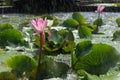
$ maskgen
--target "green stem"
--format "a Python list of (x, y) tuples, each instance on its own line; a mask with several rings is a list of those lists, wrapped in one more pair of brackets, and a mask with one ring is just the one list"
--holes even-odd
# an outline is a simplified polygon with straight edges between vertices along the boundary
[(40, 33), (40, 49), (38, 62), (38, 68), (40, 65), (42, 53), (42, 48), (43, 44), (42, 43), (43, 37), (43, 33)]
[(102, 13), (98, 13), (98, 18), (100, 18), (100, 14)]

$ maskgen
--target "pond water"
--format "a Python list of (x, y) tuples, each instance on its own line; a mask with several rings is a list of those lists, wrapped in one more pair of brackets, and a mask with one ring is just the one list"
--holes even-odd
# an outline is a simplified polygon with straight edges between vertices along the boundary
[[(114, 32), (117, 30), (120, 30), (120, 29), (117, 25), (116, 22), (116, 18), (120, 17), (120, 13), (108, 12), (104, 12), (102, 13), (102, 17), (104, 24), (105, 25), (102, 25), (99, 31), (100, 32), (105, 33), (103, 34), (93, 34), (91, 41), (94, 43), (104, 43), (114, 46), (120, 53), (120, 41), (112, 41), (113, 33)], [(0, 24), (6, 22), (4, 23), (8, 22), (11, 23), (14, 27), (17, 26), (18, 26), (18, 24), (24, 21), (29, 21), (29, 20), (39, 16), (32, 15), (20, 14), (3, 14), (5, 15), (0, 15), (1, 17), (0, 16), (1, 21), (0, 19)], [(95, 12), (81, 12), (84, 16), (86, 19), (88, 23), (92, 23), (96, 18), (97, 20), (98, 14)], [(70, 65), (71, 63), (70, 59), (71, 59), (70, 55), (63, 55), (61, 54), (53, 58), (55, 59), (55, 60), (64, 62)], [(55, 16), (59, 17), (60, 21), (63, 21), (72, 16), (72, 12), (70, 13), (55, 13), (50, 15)], [(64, 79), (64, 80), (77, 80), (77, 75), (70, 71), (70, 74), (69, 72), (66, 79)], [(76, 42), (78, 42), (82, 39), (79, 39), (77, 32), (77, 30), (72, 31), (74, 32)], [(49, 79), (50, 80), (63, 80), (63, 79), (59, 78), (51, 78), (53, 79)], [(59, 26), (58, 27), (54, 27), (54, 28), (59, 29), (63, 29), (63, 27)], [(117, 80), (120, 78), (116, 79)], [(49, 80), (47, 79), (44, 80)]]

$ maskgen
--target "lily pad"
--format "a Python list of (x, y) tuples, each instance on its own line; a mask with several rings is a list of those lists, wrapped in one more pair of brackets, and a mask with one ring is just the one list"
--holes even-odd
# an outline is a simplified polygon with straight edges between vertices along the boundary
[[(92, 48), (91, 46), (85, 47), (87, 48), (82, 50), (84, 50), (84, 53), (87, 49), (87, 52), (83, 55), (80, 57), (76, 56), (79, 54), (80, 54), (82, 53), (78, 51), (74, 53), (76, 54), (72, 56), (74, 56), (73, 63), (74, 61), (73, 68), (77, 71), (82, 69), (88, 72), (89, 73), (98, 75), (106, 73), (110, 68), (115, 66), (119, 59), (119, 55), (115, 48), (109, 45), (105, 44), (104, 44), (98, 43), (100, 44), (93, 44)], [(84, 46), (86, 45), (83, 45), (84, 48), (85, 48)], [(75, 58), (75, 62), (74, 60)]]
[(94, 25), (101, 26), (103, 25), (103, 22), (102, 18), (100, 18), (96, 19), (93, 23)]
[(59, 62), (53, 62), (49, 61), (51, 62), (45, 62), (40, 65), (39, 68), (36, 68), (33, 70), (29, 79), (32, 80), (41, 80), (55, 77), (66, 77), (69, 67), (69, 66), (63, 63)]
[(85, 24), (86, 22), (86, 20), (82, 14), (78, 12), (74, 12), (72, 15), (72, 18), (79, 22), (79, 25)]
[(19, 55), (11, 57), (9, 59), (5, 61), (5, 64), (10, 68), (13, 70), (23, 73), (21, 72), (28, 72), (35, 68), (37, 65), (36, 61), (30, 57), (26, 55)]
[(113, 41), (120, 41), (120, 30), (116, 30), (113, 34)]
[(8, 29), (13, 29), (12, 25), (8, 23), (3, 23), (5, 24), (1, 24), (0, 27), (0, 32), (1, 32)]
[(91, 29), (86, 26), (79, 26), (78, 30), (78, 34), (80, 38), (90, 38), (92, 35), (92, 29)]
[(22, 33), (19, 31), (15, 29), (7, 29), (9, 30), (5, 30), (0, 33), (0, 45), (3, 46), (8, 45), (9, 41), (11, 43), (17, 44), (22, 43), (23, 37)]
[(117, 17), (116, 22), (119, 28), (120, 26), (120, 18), (118, 18)]
[(63, 22), (63, 26), (68, 27), (66, 28), (70, 28), (77, 29), (77, 28), (79, 24), (76, 20), (71, 18), (72, 19), (68, 19)]

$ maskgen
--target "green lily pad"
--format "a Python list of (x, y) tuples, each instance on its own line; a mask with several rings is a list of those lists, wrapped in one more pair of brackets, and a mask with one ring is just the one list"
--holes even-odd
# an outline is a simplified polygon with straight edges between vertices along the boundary
[(119, 28), (120, 26), (120, 18), (118, 18), (117, 17), (116, 22)]
[(113, 34), (113, 41), (120, 41), (120, 30), (116, 30)]
[(11, 43), (18, 44), (22, 43), (23, 37), (22, 33), (19, 31), (15, 29), (7, 29), (9, 30), (5, 30), (0, 33), (0, 45), (3, 46), (8, 45), (9, 41)]
[(48, 14), (45, 14), (40, 17), (44, 19), (45, 18), (52, 20), (53, 20), (53, 17), (52, 16)]
[(101, 26), (103, 25), (103, 22), (102, 18), (100, 18), (96, 19), (93, 23), (94, 25)]
[(36, 61), (30, 57), (26, 55), (19, 55), (11, 57), (9, 59), (5, 61), (5, 64), (10, 68), (13, 70), (18, 71), (22, 73), (23, 72), (28, 72), (35, 68), (37, 65)]
[(86, 22), (86, 20), (82, 14), (78, 12), (74, 12), (72, 15), (72, 18), (79, 22), (79, 25), (85, 24)]
[(66, 28), (70, 28), (77, 29), (77, 28), (79, 24), (76, 20), (71, 18), (72, 19), (68, 19), (63, 22), (63, 26), (68, 27)]
[(0, 32), (1, 32), (8, 29), (13, 29), (12, 25), (8, 23), (3, 23), (5, 24), (1, 24), (0, 27)]
[(86, 26), (79, 26), (78, 30), (78, 34), (80, 38), (90, 38), (92, 35), (92, 29), (91, 29)]
[(67, 74), (67, 72), (69, 68), (69, 66), (63, 63), (59, 62), (46, 62), (42, 63), (39, 67), (40, 68), (36, 68), (33, 70), (29, 79), (32, 80), (41, 80), (55, 77), (65, 77)]
[[(111, 67), (114, 67), (119, 60), (119, 56), (120, 57), (118, 53), (115, 48), (111, 46), (106, 44), (101, 44), (102, 43), (98, 44), (93, 44), (92, 48), (91, 45), (89, 48), (90, 43), (86, 49), (83, 48), (83, 49), (85, 53), (86, 50), (86, 53), (80, 57), (76, 56), (79, 54), (80, 54), (82, 53), (78, 51), (74, 53), (77, 54), (72, 56), (74, 56), (73, 63), (74, 61), (73, 68), (77, 71), (82, 69), (88, 72), (89, 73), (98, 75), (106, 73)], [(86, 45), (82, 46), (84, 47)], [(75, 62), (74, 60), (75, 58)]]

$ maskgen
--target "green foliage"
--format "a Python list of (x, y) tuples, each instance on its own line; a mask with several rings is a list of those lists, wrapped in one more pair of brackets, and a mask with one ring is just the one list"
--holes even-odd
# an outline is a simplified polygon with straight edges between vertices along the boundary
[(120, 30), (116, 30), (113, 34), (113, 40), (115, 41), (119, 41), (120, 39)]
[(118, 18), (117, 17), (116, 22), (119, 28), (120, 26), (120, 18)]
[(13, 74), (9, 72), (3, 72), (1, 73), (0, 74), (0, 80), (18, 80), (16, 76)]
[(84, 26), (79, 26), (78, 30), (78, 34), (80, 38), (90, 38), (92, 35), (92, 29), (88, 28), (89, 27), (82, 25)]
[(69, 52), (73, 52), (76, 45), (75, 42), (72, 41), (68, 41), (67, 43), (66, 41), (66, 45), (65, 43), (62, 49), (65, 53)]
[(78, 12), (74, 12), (72, 15), (72, 18), (67, 19), (63, 22), (63, 26), (67, 27), (68, 29), (69, 30), (74, 29), (78, 29), (78, 34), (80, 38), (86, 38), (91, 37), (93, 31), (94, 33), (96, 31), (96, 27), (95, 26), (91, 26), (91, 27), (87, 24), (85, 19), (83, 15), (82, 14)]
[[(109, 45), (105, 44), (100, 44), (102, 43), (98, 44), (93, 44), (92, 48), (90, 45), (92, 44), (88, 41), (86, 41), (87, 46), (86, 44), (86, 46), (84, 44), (83, 48), (85, 46), (86, 48), (87, 49), (83, 49), (85, 48), (81, 49), (85, 51), (81, 51), (81, 52), (85, 52), (83, 53), (85, 54), (80, 57), (76, 56), (79, 54), (82, 54), (78, 51), (76, 50), (75, 54), (71, 56), (74, 57), (73, 61), (71, 62), (74, 62), (73, 67), (76, 71), (83, 69), (84, 70), (88, 72), (89, 73), (98, 75), (106, 73), (111, 67), (115, 66), (115, 65), (119, 59), (119, 56), (117, 51), (116, 50), (116, 49)], [(91, 48), (88, 47), (90, 46)], [(75, 58), (75, 62), (74, 60)], [(84, 43), (85, 44), (85, 41)], [(88, 50), (89, 49), (91, 50)]]
[(88, 25), (88, 28), (92, 29), (92, 33), (96, 34), (97, 32), (98, 34), (98, 26), (96, 25)]
[(56, 26), (61, 24), (61, 23), (58, 17), (54, 17), (53, 21), (53, 25), (51, 26)]
[(10, 57), (9, 59), (5, 61), (5, 64), (10, 68), (13, 70), (17, 71), (21, 73), (25, 72), (29, 72), (30, 71), (37, 66), (37, 64), (35, 60), (30, 57), (26, 55), (18, 55), (16, 56)]
[(75, 53), (77, 58), (79, 58), (83, 56), (88, 52), (89, 52), (90, 48), (91, 50), (92, 44), (90, 40), (84, 40), (80, 42), (76, 45)]
[(120, 5), (120, 3), (114, 3), (114, 7), (115, 6), (119, 7)]
[(52, 30), (51, 33), (51, 39), (50, 37), (49, 41), (47, 41), (43, 47), (46, 51), (52, 52), (57, 51), (63, 46), (64, 42), (64, 41), (63, 37), (59, 34), (57, 30)]
[(88, 80), (116, 80), (118, 75), (119, 75), (119, 72), (117, 71), (110, 71), (106, 74), (98, 76), (96, 75), (92, 75), (86, 72), (85, 72), (87, 79)]
[(7, 43), (11, 43), (18, 44), (22, 43), (23, 37), (22, 33), (19, 31), (15, 29), (7, 29), (9, 30), (5, 30), (0, 33), (0, 46), (5, 46), (9, 44)]
[(63, 63), (59, 62), (54, 62), (48, 61), (50, 62), (45, 62), (40, 65), (39, 68), (35, 68), (32, 72), (30, 77), (29, 80), (41, 80), (55, 77), (65, 77), (69, 68), (69, 66)]
[(45, 14), (40, 17), (42, 18), (44, 19), (45, 18), (52, 20), (53, 20), (53, 17), (48, 14)]
[(103, 25), (103, 21), (102, 18), (97, 18), (93, 23), (94, 25), (101, 26)]
[(51, 38), (47, 41), (46, 42), (43, 47), (45, 51), (46, 54), (50, 54), (55, 55), (61, 53), (66, 53), (70, 52), (70, 54), (72, 50), (73, 51), (75, 46), (74, 37), (72, 31), (69, 31), (69, 32), (66, 30), (58, 30), (60, 31), (55, 30), (51, 30)]
[(63, 22), (63, 26), (75, 29), (77, 29), (77, 28), (79, 24), (75, 19), (69, 18), (71, 19), (68, 19)]
[(13, 29), (12, 25), (8, 23), (3, 23), (5, 24), (1, 24), (0, 27), (0, 32), (1, 32), (8, 29)]
[[(0, 63), (4, 63), (6, 60), (12, 56), (14, 56), (20, 53), (17, 52), (9, 51), (8, 52), (0, 49)], [(5, 72), (10, 70), (8, 67), (7, 68), (5, 64), (0, 64), (0, 72)]]
[(86, 21), (84, 17), (81, 13), (77, 12), (74, 12), (72, 16), (72, 18), (79, 22), (80, 26), (81, 25), (86, 23)]
[(58, 44), (59, 42), (63, 42), (64, 39), (62, 37), (58, 32), (57, 30), (52, 30), (51, 34), (51, 38), (48, 40), (51, 41), (55, 44)]

